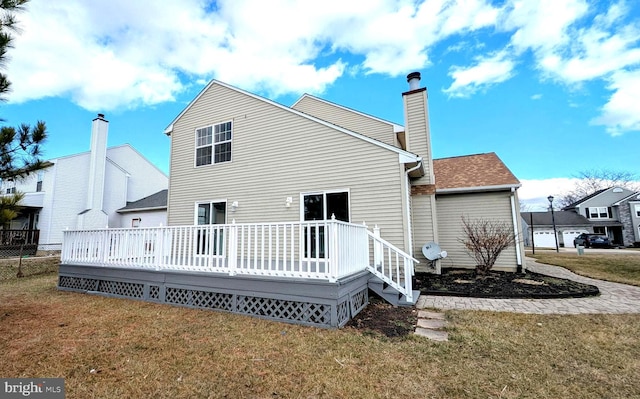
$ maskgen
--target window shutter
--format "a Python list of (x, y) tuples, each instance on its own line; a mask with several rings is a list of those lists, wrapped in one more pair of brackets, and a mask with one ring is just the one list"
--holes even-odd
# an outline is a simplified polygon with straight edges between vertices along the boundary
[(590, 218), (589, 209), (588, 207), (585, 208), (586, 216), (588, 218)]
[(611, 218), (613, 218), (612, 213), (612, 208), (610, 207), (607, 208), (608, 213), (608, 217)]

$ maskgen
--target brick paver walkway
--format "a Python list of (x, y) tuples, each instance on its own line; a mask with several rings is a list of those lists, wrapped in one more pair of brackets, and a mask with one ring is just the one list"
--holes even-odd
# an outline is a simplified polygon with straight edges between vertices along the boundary
[(640, 287), (597, 280), (577, 275), (564, 268), (536, 263), (533, 258), (526, 258), (527, 268), (532, 271), (543, 274), (572, 280), (597, 286), (601, 292), (601, 296), (584, 298), (546, 299), (498, 299), (434, 296), (421, 295), (416, 305), (420, 309), (426, 308), (447, 309), (500, 311), (522, 313), (547, 314), (607, 314), (640, 313)]

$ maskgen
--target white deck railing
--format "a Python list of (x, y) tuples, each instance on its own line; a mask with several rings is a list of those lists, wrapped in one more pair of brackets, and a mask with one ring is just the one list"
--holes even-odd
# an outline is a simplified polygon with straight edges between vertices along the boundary
[(408, 302), (413, 302), (412, 278), (414, 274), (414, 264), (419, 262), (419, 261), (380, 237), (377, 227), (373, 233), (368, 231), (367, 232), (370, 250), (373, 255), (373, 264), (368, 268), (372, 273), (401, 293), (404, 294)]
[(411, 278), (414, 259), (368, 231), (366, 226), (331, 220), (329, 221), (210, 225), (64, 231), (61, 261), (66, 264), (124, 267), (157, 270), (175, 270), (226, 273), (230, 275), (247, 275), (334, 280), (368, 269), (382, 275), (382, 279), (406, 295), (411, 296)]

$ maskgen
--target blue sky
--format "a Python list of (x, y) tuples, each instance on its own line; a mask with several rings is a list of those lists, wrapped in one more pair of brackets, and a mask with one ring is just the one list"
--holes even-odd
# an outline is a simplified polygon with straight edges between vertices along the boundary
[(109, 145), (129, 143), (168, 174), (170, 141), (162, 131), (211, 79), (217, 79), (290, 106), (304, 92), (404, 125), (401, 95), (408, 88), (405, 77), (411, 71), (421, 71), (422, 85), (428, 87), (433, 151), (436, 158), (495, 151), (521, 181), (520, 198), (532, 208), (544, 208), (547, 194), (560, 195), (572, 186), (572, 177), (584, 170), (606, 168), (640, 173), (640, 5), (639, 1), (533, 0), (316, 1), (254, 0), (203, 1), (197, 0), (132, 1), (128, 0), (32, 0), (20, 17), (22, 32), (16, 39), (5, 69), (14, 86), (7, 103), (0, 105), (0, 116), (10, 125), (46, 120), (49, 136), (44, 157), (52, 158), (89, 150), (91, 121), (99, 111), (110, 121)]

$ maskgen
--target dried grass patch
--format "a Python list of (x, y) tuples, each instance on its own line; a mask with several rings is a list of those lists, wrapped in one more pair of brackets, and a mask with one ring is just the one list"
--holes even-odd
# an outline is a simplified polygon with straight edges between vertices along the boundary
[(462, 311), (447, 312), (449, 342), (440, 343), (413, 336), (403, 339), (384, 339), (352, 329), (330, 330), (290, 325), (231, 314), (59, 291), (55, 289), (56, 276), (39, 276), (0, 284), (0, 375), (7, 377), (65, 377), (68, 398), (204, 397), (221, 398), (390, 398), (418, 397), (449, 398), (471, 397), (534, 398), (640, 397), (640, 382), (637, 378), (640, 355), (640, 315), (554, 316)]
[(569, 253), (543, 252), (537, 251), (535, 255), (528, 253), (527, 256), (533, 257), (540, 263), (555, 265), (564, 267), (572, 271), (577, 274), (592, 278), (638, 286), (640, 286), (640, 255), (631, 254), (605, 253), (595, 253), (580, 255)]

